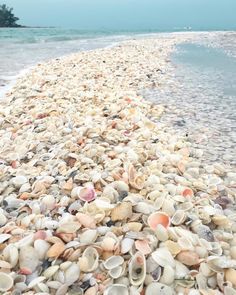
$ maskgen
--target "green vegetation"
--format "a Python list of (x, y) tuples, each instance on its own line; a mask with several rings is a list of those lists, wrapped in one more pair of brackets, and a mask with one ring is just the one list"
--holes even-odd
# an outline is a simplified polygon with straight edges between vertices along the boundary
[(0, 5), (0, 27), (19, 27), (21, 26), (16, 23), (19, 19), (20, 18), (16, 17), (15, 16), (13, 13), (13, 8), (9, 8), (4, 4), (2, 5)]

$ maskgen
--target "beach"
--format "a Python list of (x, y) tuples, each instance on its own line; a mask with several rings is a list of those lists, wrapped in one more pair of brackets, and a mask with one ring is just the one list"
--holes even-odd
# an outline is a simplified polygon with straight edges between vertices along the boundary
[[(174, 128), (168, 119), (168, 113), (163, 103), (152, 101), (151, 96), (169, 85), (173, 91), (170, 96), (177, 91), (173, 83), (174, 67), (170, 57), (178, 44), (196, 40), (196, 33), (178, 33), (121, 42), (113, 47), (75, 53), (37, 64), (31, 71), (20, 77), (5, 97), (0, 102), (0, 199), (1, 203), (0, 220), (0, 291), (4, 294), (86, 294), (124, 295), (153, 294), (236, 294), (236, 220), (235, 216), (236, 172), (231, 158), (226, 157), (207, 162), (199, 145), (201, 141), (194, 133), (191, 139), (185, 132), (179, 132), (181, 123)], [(179, 118), (176, 111), (174, 121)]]

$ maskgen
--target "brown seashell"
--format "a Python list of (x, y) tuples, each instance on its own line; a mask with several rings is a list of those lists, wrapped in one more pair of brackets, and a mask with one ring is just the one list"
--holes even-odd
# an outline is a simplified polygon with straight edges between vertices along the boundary
[(73, 188), (73, 180), (71, 177), (63, 186), (63, 190), (68, 191), (70, 192)]
[(183, 251), (179, 253), (176, 257), (177, 260), (186, 265), (189, 266), (197, 265), (199, 262), (199, 257), (197, 253), (192, 251)]
[(225, 279), (230, 282), (234, 285), (235, 288), (236, 286), (236, 270), (234, 269), (227, 269), (225, 272)]
[(111, 217), (112, 221), (123, 221), (132, 216), (132, 204), (129, 202), (124, 202), (122, 203), (121, 203), (113, 209), (112, 209), (111, 213)]
[(54, 258), (58, 257), (63, 253), (65, 249), (65, 245), (62, 243), (55, 243), (55, 244), (51, 246), (49, 250), (47, 252), (47, 257), (50, 258)]

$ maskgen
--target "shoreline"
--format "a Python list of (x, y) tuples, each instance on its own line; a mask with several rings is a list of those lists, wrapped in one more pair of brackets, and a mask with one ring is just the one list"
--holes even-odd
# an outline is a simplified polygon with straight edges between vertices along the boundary
[[(20, 78), (7, 96), (8, 104), (1, 102), (0, 119), (0, 153), (1, 199), (2, 203), (0, 237), (3, 244), (3, 258), (12, 274), (5, 274), (10, 284), (4, 287), (7, 294), (19, 289), (23, 292), (43, 292), (47, 294), (64, 294), (75, 291), (79, 294), (110, 295), (116, 292), (134, 295), (142, 293), (149, 295), (162, 291), (166, 294), (201, 294), (202, 290), (207, 290), (208, 294), (223, 294), (220, 292), (234, 292), (232, 285), (236, 285), (235, 276), (236, 242), (235, 199), (236, 174), (219, 164), (206, 165), (196, 156), (190, 155), (190, 143), (169, 130), (159, 120), (165, 108), (144, 99), (137, 93), (144, 88), (160, 88), (167, 83), (172, 74), (169, 56), (179, 42), (191, 40), (191, 36), (180, 35), (170, 38), (155, 38), (125, 41), (114, 47), (81, 52), (42, 63)], [(28, 280), (13, 286), (12, 278), (16, 280), (20, 273)]]

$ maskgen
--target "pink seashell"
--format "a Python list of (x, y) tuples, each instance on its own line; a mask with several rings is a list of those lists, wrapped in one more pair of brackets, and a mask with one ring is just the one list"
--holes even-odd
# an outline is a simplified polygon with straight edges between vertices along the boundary
[(39, 239), (44, 240), (47, 238), (47, 235), (45, 231), (40, 230), (38, 231), (34, 234), (34, 239), (37, 240)]
[(152, 213), (148, 218), (147, 222), (151, 229), (156, 230), (156, 227), (160, 224), (166, 228), (168, 228), (170, 224), (170, 219), (168, 215), (166, 213), (162, 212), (154, 212), (156, 213)]
[(81, 188), (78, 194), (79, 199), (80, 199), (86, 202), (90, 202), (94, 200), (96, 197), (96, 193), (93, 187), (83, 187), (85, 188)]
[(136, 242), (135, 240), (135, 245), (136, 249), (142, 253), (144, 255), (150, 254), (152, 251), (148, 243), (148, 241), (144, 240), (137, 240)]

